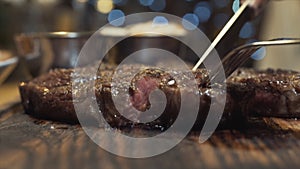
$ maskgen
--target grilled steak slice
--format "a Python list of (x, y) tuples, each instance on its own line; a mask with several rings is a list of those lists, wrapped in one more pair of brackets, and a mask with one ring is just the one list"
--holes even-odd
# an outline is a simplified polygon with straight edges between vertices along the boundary
[[(170, 74), (160, 70), (154, 69), (146, 69), (137, 74), (131, 81), (128, 81), (126, 77), (131, 75), (137, 67), (133, 66), (128, 66), (115, 73), (121, 73), (122, 75), (115, 83), (122, 83), (127, 82), (129, 87), (128, 93), (130, 102), (126, 103), (125, 98), (123, 109), (117, 110), (113, 102), (112, 95), (113, 92), (110, 84), (110, 80), (104, 80), (109, 83), (101, 86), (103, 87), (96, 87), (96, 97), (100, 108), (108, 122), (113, 126), (136, 126), (150, 128), (155, 127), (164, 130), (171, 126), (176, 119), (179, 112), (181, 101), (180, 92), (185, 92), (186, 96), (195, 92), (186, 88), (182, 90), (179, 86), (181, 79), (177, 81)], [(207, 116), (211, 101), (211, 97), (217, 97), (220, 92), (224, 92), (221, 87), (219, 90), (212, 90), (209, 86), (209, 80), (207, 71), (204, 69), (198, 69), (194, 74), (196, 80), (199, 88), (199, 92), (201, 96), (198, 116), (196, 122), (195, 128), (201, 128), (203, 125)], [(149, 101), (150, 93), (156, 89), (159, 89), (164, 92), (167, 100), (166, 107), (161, 115), (156, 119), (148, 123), (136, 123), (124, 118), (121, 114), (127, 114), (127, 116), (133, 116), (137, 119), (144, 115), (146, 110), (151, 109), (151, 105)], [(223, 115), (222, 122), (229, 121), (231, 118), (231, 110), (233, 102), (231, 103), (228, 102), (227, 106)], [(183, 71), (179, 71), (182, 79), (186, 79), (185, 76), (189, 76)], [(139, 114), (132, 110), (132, 107), (140, 111)], [(126, 85), (119, 87), (126, 91)], [(188, 111), (184, 115), (188, 116), (192, 113)], [(230, 96), (228, 96), (226, 101), (230, 101)], [(153, 119), (151, 113), (148, 117)], [(161, 102), (161, 100), (154, 100), (157, 102)], [(99, 82), (97, 84), (103, 84), (105, 83)], [(219, 104), (218, 102), (214, 104)]]
[[(120, 79), (120, 83), (128, 83), (129, 89), (129, 104), (124, 107), (123, 112), (119, 112), (116, 108), (112, 99), (111, 82), (113, 74), (113, 68), (104, 68), (100, 67), (97, 76), (94, 87), (96, 99), (100, 109), (107, 122), (112, 126), (116, 127), (123, 126), (137, 126), (141, 127), (166, 129), (172, 125), (178, 114), (180, 106), (180, 92), (177, 83), (171, 75), (162, 71), (153, 69), (146, 69), (138, 74), (131, 82), (126, 81), (126, 77), (131, 75), (131, 69), (140, 68), (140, 65), (134, 65), (125, 67), (117, 73), (123, 73)], [(78, 123), (72, 99), (72, 88), (71, 75), (74, 71), (70, 69), (57, 69), (28, 82), (22, 82), (20, 85), (20, 92), (25, 112), (35, 117), (71, 123)], [(149, 123), (143, 124), (133, 122), (125, 118), (120, 114), (131, 114), (131, 105), (142, 113), (150, 108), (149, 95), (154, 89), (159, 89), (163, 91), (167, 98), (166, 108), (159, 118)], [(200, 69), (194, 73), (201, 94), (199, 112), (198, 117), (196, 122), (197, 126), (202, 126), (206, 118), (210, 106), (211, 98), (218, 95), (218, 92), (225, 92), (222, 90), (214, 91), (208, 86), (209, 79), (206, 70)], [(74, 101), (79, 102), (87, 108), (86, 118), (93, 119), (97, 114), (89, 105), (85, 99)], [(231, 111), (232, 103), (228, 103), (222, 120), (225, 121), (231, 118)], [(78, 80), (78, 84), (88, 88), (82, 82), (90, 80), (88, 76)], [(88, 68), (85, 68), (80, 71), (83, 75), (90, 73)], [(84, 91), (73, 91), (79, 95), (84, 95)], [(184, 76), (185, 72), (177, 71)], [(193, 91), (181, 91), (184, 92), (195, 92)], [(186, 112), (187, 115), (191, 112)]]
[[(48, 74), (45, 74), (28, 82), (21, 82), (19, 88), (22, 102), (25, 112), (26, 113), (38, 118), (64, 122), (71, 123), (78, 123), (78, 120), (75, 111), (72, 98), (72, 89), (71, 74), (75, 71), (72, 69), (58, 69), (50, 71)], [(105, 83), (105, 79), (109, 78), (109, 77), (113, 71), (114, 67), (107, 65), (101, 65), (99, 69), (104, 70), (99, 73), (104, 75), (100, 77), (105, 77), (101, 83)], [(90, 73), (90, 68), (83, 68), (81, 73)], [(88, 79), (80, 79), (83, 81)], [(77, 94), (82, 94), (81, 92)], [(98, 85), (101, 86), (101, 84)], [(80, 101), (83, 102), (83, 100)]]
[[(102, 113), (108, 123), (114, 127), (131, 126), (166, 129), (171, 126), (178, 114), (180, 99), (178, 86), (170, 74), (158, 70), (148, 69), (140, 73), (131, 81), (126, 81), (129, 86), (129, 104), (120, 113), (116, 108), (113, 102), (111, 87), (111, 80), (114, 72), (113, 68), (104, 66), (99, 68), (94, 88), (97, 102)], [(221, 124), (233, 124), (232, 120), (239, 118), (245, 118), (249, 116), (267, 116), (290, 117), (300, 117), (299, 93), (300, 89), (299, 73), (291, 71), (276, 70), (259, 71), (255, 71), (251, 69), (240, 69), (227, 80), (226, 106), (221, 120)], [(40, 118), (71, 123), (76, 123), (78, 122), (74, 108), (72, 97), (71, 73), (74, 71), (70, 69), (57, 69), (28, 82), (22, 82), (20, 86), (20, 91), (23, 105), (26, 113), (34, 116)], [(120, 114), (132, 113), (128, 107), (133, 106), (142, 113), (151, 107), (149, 100), (149, 95), (154, 89), (159, 89), (163, 91), (167, 98), (167, 102), (166, 109), (160, 117), (151, 122), (144, 124), (130, 121)], [(201, 128), (207, 116), (212, 97), (217, 97), (219, 92), (224, 92), (221, 88), (218, 90), (211, 90), (207, 73), (204, 69), (199, 69), (194, 75), (199, 87), (200, 96), (200, 106), (197, 119), (195, 124), (196, 128)], [(89, 108), (89, 104), (84, 100), (73, 100), (79, 102), (86, 106), (86, 118), (93, 119), (96, 114), (95, 110)], [(122, 73), (123, 77), (129, 76), (131, 71), (135, 67), (128, 67), (117, 73)], [(86, 79), (79, 79), (79, 83), (85, 87), (85, 83), (80, 83), (90, 80), (88, 76)], [(88, 73), (89, 69), (85, 68), (81, 73)], [(75, 91), (76, 94), (84, 94), (84, 91)], [(184, 77), (184, 72), (180, 72)], [(182, 91), (186, 93), (191, 91)], [(168, 82), (172, 82), (170, 86)], [(122, 81), (122, 78), (118, 80)], [(225, 98), (219, 98), (220, 100)]]
[(227, 92), (229, 92), (231, 96), (235, 100), (237, 108), (236, 109), (248, 116), (270, 116), (292, 118), (300, 118), (300, 74), (299, 72), (284, 70), (274, 70), (270, 69), (263, 71), (256, 71), (252, 69), (242, 69), (237, 71), (228, 79), (227, 86)]

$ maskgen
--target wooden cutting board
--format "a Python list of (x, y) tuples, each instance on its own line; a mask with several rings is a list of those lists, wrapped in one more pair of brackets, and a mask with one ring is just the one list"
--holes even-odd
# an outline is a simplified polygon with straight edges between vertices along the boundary
[(293, 119), (268, 118), (258, 119), (246, 129), (241, 130), (231, 129), (216, 131), (211, 138), (203, 144), (199, 144), (197, 140), (200, 133), (194, 132), (189, 135), (179, 144), (171, 150), (158, 156), (144, 159), (132, 159), (120, 157), (107, 152), (95, 145), (78, 125), (69, 125), (37, 120), (30, 117), (23, 113), (22, 105), (18, 104), (0, 114), (0, 168), (18, 169), (22, 168), (35, 169), (47, 168), (51, 169), (56, 168), (89, 168), (93, 169), (98, 168), (112, 169), (117, 168), (139, 169), (168, 168), (179, 169), (186, 168), (190, 169), (197, 168), (278, 168), (300, 168), (300, 121)]
[[(186, 168), (190, 169), (197, 168), (271, 168), (290, 168), (288, 169), (300, 168), (300, 120), (294, 119), (264, 118), (249, 122), (249, 127), (242, 130), (232, 129), (222, 130), (216, 131), (210, 139), (202, 145), (198, 143), (199, 132), (194, 132), (190, 134), (179, 144), (174, 148), (167, 152), (158, 156), (144, 159), (132, 159), (120, 157), (107, 152), (96, 145), (84, 132), (79, 125), (72, 125), (62, 124), (34, 119), (24, 113), (22, 106), (18, 103), (19, 99), (17, 87), (15, 83), (0, 86), (0, 169), (19, 169), (23, 168), (27, 169), (40, 169), (44, 168), (54, 169), (58, 168), (87, 169), (91, 168), (115, 169), (123, 168), (128, 169), (144, 169), (163, 168), (181, 169)], [(14, 106), (7, 109), (8, 106), (17, 102)], [(134, 130), (130, 132), (142, 132)], [(118, 144), (122, 146), (122, 142)]]

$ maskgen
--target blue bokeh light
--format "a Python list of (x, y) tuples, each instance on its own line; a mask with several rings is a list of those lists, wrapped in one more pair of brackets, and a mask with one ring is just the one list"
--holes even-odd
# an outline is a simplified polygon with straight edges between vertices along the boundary
[(255, 34), (255, 28), (253, 24), (254, 23), (248, 22), (246, 22), (241, 29), (239, 33), (239, 37), (241, 38), (245, 38), (244, 39), (253, 37)]
[(144, 6), (148, 6), (153, 5), (151, 4), (155, 1), (153, 0), (139, 0), (139, 3)]
[(189, 14), (185, 14), (182, 19), (182, 25), (183, 25), (185, 29), (189, 30), (193, 30), (197, 28), (199, 24), (199, 20), (197, 16), (198, 15), (196, 15), (192, 13), (187, 13)]
[(205, 7), (209, 9), (211, 11), (212, 11), (212, 7), (210, 3), (206, 1), (202, 1), (202, 2), (197, 3), (194, 8), (195, 9), (198, 7)]
[(234, 13), (237, 12), (240, 7), (240, 0), (234, 0), (232, 7), (232, 9)]
[(111, 25), (116, 26), (120, 26), (124, 24), (125, 20), (125, 13), (124, 15), (123, 11), (116, 9), (114, 10), (112, 10), (108, 15), (108, 20)]
[(213, 20), (215, 26), (218, 28), (222, 28), (227, 22), (229, 20), (229, 16), (228, 15), (224, 13), (219, 13), (221, 14), (217, 14), (214, 18), (214, 22)]
[(256, 52), (251, 55), (251, 58), (258, 61), (258, 60), (262, 60), (266, 55), (267, 51), (266, 52), (266, 47), (263, 47), (259, 48)]
[(155, 18), (154, 16), (153, 23), (155, 25), (167, 25), (169, 23), (167, 19), (168, 18), (166, 18), (163, 16), (156, 16)]
[(161, 11), (165, 9), (166, 5), (166, 1), (164, 0), (154, 0), (152, 4), (149, 6), (151, 10), (156, 11)]
[(196, 14), (198, 16), (199, 20), (199, 22), (203, 23), (204, 22), (208, 21), (208, 20), (211, 16), (211, 11), (209, 7), (203, 6), (197, 6), (194, 10), (194, 14)]

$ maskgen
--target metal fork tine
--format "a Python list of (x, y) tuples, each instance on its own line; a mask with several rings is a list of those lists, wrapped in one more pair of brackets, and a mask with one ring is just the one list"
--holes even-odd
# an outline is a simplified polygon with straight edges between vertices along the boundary
[[(227, 60), (228, 62), (228, 66), (225, 67), (225, 75), (228, 76), (232, 73), (233, 73), (236, 68), (235, 64), (236, 65), (240, 65), (247, 61), (250, 56), (258, 49), (256, 48), (247, 48), (249, 49), (245, 49), (241, 51), (236, 55), (238, 56), (231, 56), (234, 57), (238, 58), (236, 59), (229, 59)], [(224, 60), (223, 67), (225, 63), (226, 64), (227, 64)]]
[[(270, 46), (285, 45), (291, 45), (300, 44), (300, 38), (277, 38), (279, 39), (275, 39), (267, 41), (260, 41), (251, 43), (238, 47), (231, 51), (222, 59), (222, 63), (226, 77), (230, 76), (235, 70), (249, 59), (253, 53), (255, 53), (259, 48), (264, 47)], [(214, 70), (211, 70), (213, 76), (211, 79), (213, 80), (217, 78), (222, 65), (218, 65)]]

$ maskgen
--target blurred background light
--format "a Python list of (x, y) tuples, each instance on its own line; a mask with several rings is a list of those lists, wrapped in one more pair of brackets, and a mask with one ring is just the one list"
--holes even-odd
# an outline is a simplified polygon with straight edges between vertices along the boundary
[(165, 9), (166, 5), (166, 1), (164, 0), (154, 0), (150, 6), (149, 6), (151, 10), (156, 11), (161, 11)]
[(116, 26), (120, 26), (124, 24), (125, 20), (125, 15), (123, 11), (119, 10), (115, 9), (117, 10), (112, 10), (108, 15), (108, 21), (111, 25)]
[(193, 30), (197, 28), (199, 24), (199, 20), (197, 16), (198, 15), (196, 15), (192, 13), (187, 13), (189, 14), (185, 14), (182, 19), (182, 25), (183, 25), (185, 29), (189, 30)]
[(232, 7), (233, 12), (237, 12), (238, 8), (239, 10), (240, 4), (240, 0), (234, 0)]
[(98, 0), (97, 2), (97, 6), (96, 6), (98, 11), (104, 14), (106, 14), (110, 12), (114, 7), (113, 1), (111, 0)]
[(197, 4), (193, 12), (198, 16), (199, 20), (199, 22), (202, 22), (200, 23), (208, 21), (211, 16), (212, 12), (211, 5), (210, 7), (209, 3), (205, 2), (201, 2)]
[(258, 60), (262, 60), (266, 55), (267, 51), (266, 53), (266, 48), (265, 47), (261, 47), (261, 48), (256, 51), (256, 52), (251, 55), (251, 58), (258, 61)]
[(206, 1), (202, 1), (202, 2), (197, 3), (194, 8), (195, 9), (200, 6), (202, 7), (206, 7), (210, 9), (210, 11), (212, 11), (212, 7), (211, 3), (210, 3)]
[(239, 33), (239, 37), (241, 38), (245, 38), (244, 39), (253, 37), (255, 34), (255, 26), (250, 22), (246, 22), (241, 29)]
[(144, 6), (148, 6), (153, 5), (151, 4), (155, 1), (153, 0), (139, 0), (139, 3)]
[(153, 23), (153, 24), (158, 25), (167, 25), (169, 23), (167, 19), (168, 18), (166, 18), (162, 16), (156, 16), (155, 18), (154, 16)]

